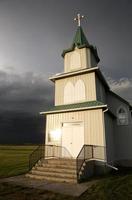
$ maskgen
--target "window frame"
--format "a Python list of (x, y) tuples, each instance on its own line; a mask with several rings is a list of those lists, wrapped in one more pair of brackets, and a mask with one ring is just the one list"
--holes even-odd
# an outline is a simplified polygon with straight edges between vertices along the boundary
[[(78, 103), (86, 101), (86, 87), (84, 81), (80, 79), (78, 79), (75, 83), (74, 85), (72, 82), (73, 81), (67, 81), (64, 87), (64, 92), (63, 96), (64, 100), (63, 99), (64, 104), (71, 104)], [(81, 94), (80, 92), (81, 90)], [(82, 96), (79, 96), (80, 95)]]
[[(120, 106), (117, 110), (117, 125), (122, 126), (128, 125), (128, 113), (127, 109), (123, 106)], [(125, 119), (125, 121), (123, 124), (121, 121), (121, 117), (120, 119), (119, 115), (123, 114), (121, 115), (125, 114), (124, 115), (122, 119)], [(124, 110), (124, 113), (119, 113), (119, 112), (121, 109)]]

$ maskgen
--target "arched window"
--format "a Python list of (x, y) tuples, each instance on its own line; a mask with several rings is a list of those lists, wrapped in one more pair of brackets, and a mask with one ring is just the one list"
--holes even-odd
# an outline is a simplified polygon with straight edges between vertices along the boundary
[(76, 51), (74, 51), (71, 56), (70, 67), (72, 70), (77, 69), (75, 68), (80, 68), (81, 67), (81, 63), (80, 54)]
[(64, 92), (64, 104), (73, 103), (74, 101), (74, 87), (72, 83), (70, 82), (69, 82), (65, 85)]
[(120, 107), (117, 111), (117, 124), (120, 125), (127, 125), (128, 123), (128, 116), (126, 108), (122, 107)]
[(81, 101), (85, 100), (85, 86), (83, 81), (82, 80), (78, 80), (75, 85), (75, 95), (74, 93), (75, 97), (75, 101)]

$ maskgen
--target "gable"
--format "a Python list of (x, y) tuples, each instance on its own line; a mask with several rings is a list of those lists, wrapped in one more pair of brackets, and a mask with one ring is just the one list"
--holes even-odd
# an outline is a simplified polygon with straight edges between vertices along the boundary
[(130, 108), (131, 108), (128, 102), (113, 92), (111, 91), (107, 91), (106, 96), (107, 94), (107, 102), (108, 108), (116, 117), (117, 115), (117, 110), (121, 107), (126, 108), (124, 109), (128, 112), (129, 118), (131, 117), (130, 114)]

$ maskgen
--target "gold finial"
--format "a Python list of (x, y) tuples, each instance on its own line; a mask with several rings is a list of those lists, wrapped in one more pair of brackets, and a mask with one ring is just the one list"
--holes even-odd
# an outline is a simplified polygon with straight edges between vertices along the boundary
[(77, 14), (77, 17), (73, 19), (75, 20), (73, 21), (77, 21), (78, 26), (82, 25), (81, 24), (81, 19), (85, 18), (84, 17), (84, 15)]

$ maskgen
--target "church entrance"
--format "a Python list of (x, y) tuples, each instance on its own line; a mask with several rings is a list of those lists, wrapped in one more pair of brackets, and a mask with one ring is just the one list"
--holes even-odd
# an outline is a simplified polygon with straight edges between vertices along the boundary
[(76, 158), (79, 153), (81, 149), (84, 144), (84, 123), (82, 122), (70, 122), (68, 123), (63, 123), (62, 126), (62, 146), (66, 147), (67, 149), (74, 158)]

